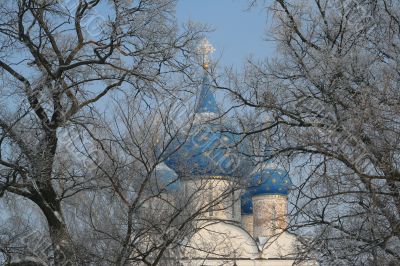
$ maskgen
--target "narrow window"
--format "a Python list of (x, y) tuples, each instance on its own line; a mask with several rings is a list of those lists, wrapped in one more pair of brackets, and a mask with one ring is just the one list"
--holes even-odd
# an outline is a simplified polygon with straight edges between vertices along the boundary
[(235, 216), (235, 192), (233, 188), (232, 190), (232, 217), (234, 220)]
[(209, 203), (208, 201), (209, 207), (209, 215), (210, 217), (213, 216), (213, 208), (214, 210), (213, 206), (214, 202), (213, 201), (213, 195), (212, 182), (209, 182), (209, 188), (208, 199)]

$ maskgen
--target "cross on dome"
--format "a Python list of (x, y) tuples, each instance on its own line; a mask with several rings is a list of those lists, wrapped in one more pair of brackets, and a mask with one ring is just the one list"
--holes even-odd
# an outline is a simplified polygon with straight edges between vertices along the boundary
[(205, 37), (200, 43), (200, 44), (197, 49), (197, 52), (200, 57), (201, 57), (201, 61), (203, 68), (207, 70), (208, 69), (210, 60), (209, 59), (209, 55), (214, 52), (215, 52), (215, 49)]

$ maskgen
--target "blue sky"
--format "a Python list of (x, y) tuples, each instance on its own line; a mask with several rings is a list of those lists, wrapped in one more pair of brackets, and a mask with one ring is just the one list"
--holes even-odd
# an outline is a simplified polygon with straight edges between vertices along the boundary
[(247, 7), (247, 0), (179, 0), (177, 7), (177, 15), (179, 23), (183, 23), (188, 20), (204, 23), (212, 27), (214, 31), (208, 34), (208, 39), (216, 49), (215, 58), (220, 58), (219, 67), (232, 65), (239, 70), (244, 61), (250, 54), (257, 58), (263, 58), (271, 56), (274, 51), (274, 47), (273, 43), (265, 41), (267, 14), (262, 8), (256, 8), (246, 11)]

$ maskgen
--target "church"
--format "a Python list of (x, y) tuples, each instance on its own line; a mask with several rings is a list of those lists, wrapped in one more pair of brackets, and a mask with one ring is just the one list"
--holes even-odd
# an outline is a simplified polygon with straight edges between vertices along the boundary
[[(178, 149), (156, 168), (156, 176), (167, 188), (166, 193), (181, 195), (194, 192), (200, 188), (202, 197), (197, 203), (201, 205), (207, 206), (207, 210), (197, 217), (195, 223), (198, 229), (186, 242), (180, 256), (179, 265), (220, 265), (263, 266), (294, 265), (297, 252), (301, 249), (297, 236), (285, 230), (288, 224), (287, 217), (288, 197), (292, 183), (288, 174), (281, 166), (269, 161), (263, 162), (249, 170), (246, 160), (240, 159), (240, 154), (243, 148), (236, 145), (237, 136), (230, 132), (220, 117), (215, 95), (208, 76), (208, 58), (204, 58), (203, 62), (204, 74), (198, 99), (195, 107), (194, 121), (187, 138), (183, 141), (175, 144)], [(205, 55), (213, 49), (206, 40), (201, 47)], [(306, 261), (299, 265), (316, 265), (316, 261)]]

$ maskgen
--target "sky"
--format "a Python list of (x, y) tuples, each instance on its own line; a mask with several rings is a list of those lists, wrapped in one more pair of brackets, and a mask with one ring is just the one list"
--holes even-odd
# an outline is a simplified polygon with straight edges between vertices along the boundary
[(216, 50), (214, 55), (214, 59), (219, 59), (219, 67), (230, 66), (239, 69), (246, 58), (251, 55), (257, 58), (265, 58), (271, 56), (274, 51), (274, 46), (272, 42), (265, 41), (266, 23), (268, 17), (267, 12), (259, 7), (248, 10), (247, 0), (179, 0), (177, 7), (177, 17), (179, 23), (183, 23), (188, 20), (204, 23), (212, 27), (214, 31), (208, 34), (207, 37)]

